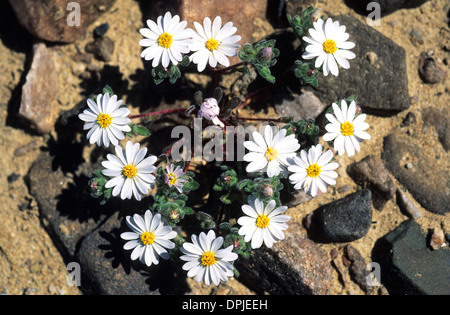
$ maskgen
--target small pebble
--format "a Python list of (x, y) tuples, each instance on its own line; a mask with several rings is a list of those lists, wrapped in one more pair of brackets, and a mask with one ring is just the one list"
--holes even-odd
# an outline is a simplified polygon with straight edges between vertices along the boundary
[(422, 215), (420, 211), (403, 192), (399, 189), (397, 189), (397, 202), (401, 210), (409, 217), (415, 220), (421, 219)]
[(109, 29), (109, 24), (107, 23), (103, 23), (94, 29), (94, 35), (96, 38), (101, 37), (103, 37)]
[(430, 239), (430, 247), (434, 250), (438, 250), (443, 247), (447, 246), (446, 242), (445, 241), (445, 236), (443, 230), (439, 228), (434, 228)]

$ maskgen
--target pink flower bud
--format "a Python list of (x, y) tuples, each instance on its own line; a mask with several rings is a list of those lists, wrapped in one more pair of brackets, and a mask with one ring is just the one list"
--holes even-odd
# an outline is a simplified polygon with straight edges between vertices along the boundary
[(204, 101), (201, 105), (197, 116), (202, 117), (213, 122), (213, 123), (222, 127), (224, 127), (223, 123), (219, 120), (217, 116), (220, 114), (220, 108), (219, 108), (217, 100), (214, 98), (208, 98), (204, 100)]
[(204, 100), (204, 101), (201, 105), (200, 109), (198, 113), (198, 117), (203, 117), (209, 120), (213, 120), (213, 118), (220, 114), (220, 109), (218, 105), (217, 100), (213, 98), (208, 98)]

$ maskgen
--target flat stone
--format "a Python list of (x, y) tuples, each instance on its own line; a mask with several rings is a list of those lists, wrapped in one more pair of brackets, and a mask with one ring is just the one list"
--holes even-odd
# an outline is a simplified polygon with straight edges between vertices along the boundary
[(424, 83), (432, 84), (436, 84), (441, 82), (445, 80), (447, 76), (447, 74), (443, 67), (445, 67), (442, 62), (430, 56), (426, 52), (422, 52), (419, 57), (418, 66), (418, 72), (420, 77)]
[(26, 77), (26, 81), (22, 88), (22, 96), (19, 111), (19, 116), (30, 122), (32, 128), (42, 134), (49, 133), (53, 128), (56, 120), (59, 114), (58, 110), (57, 99), (59, 91), (59, 80), (53, 53), (51, 49), (47, 48), (44, 43), (38, 43), (33, 46), (33, 58), (31, 67)]
[(311, 220), (311, 226), (308, 232), (313, 240), (326, 243), (331, 242), (350, 242), (362, 238), (368, 233), (372, 220), (372, 195), (369, 189), (365, 188), (361, 190), (346, 196), (338, 200), (332, 202), (319, 208), (313, 212)]
[(30, 192), (36, 200), (39, 208), (40, 218), (42, 223), (60, 252), (67, 259), (72, 259), (79, 245), (79, 241), (87, 234), (97, 227), (110, 213), (112, 205), (99, 206), (99, 201), (84, 193), (88, 180), (87, 174), (96, 168), (92, 166), (84, 166), (85, 174), (81, 172), (74, 176), (75, 180), (65, 175), (61, 168), (55, 169), (55, 158), (50, 156), (47, 152), (42, 152), (31, 166), (27, 176)]
[[(116, 213), (97, 229), (93, 231), (83, 239), (76, 257), (80, 264), (82, 273), (81, 284), (81, 288), (87, 294), (114, 295), (158, 295), (159, 291), (153, 287), (154, 283), (150, 277), (149, 271), (137, 264), (132, 264), (130, 257), (130, 252), (126, 252), (123, 248), (122, 238), (120, 238), (122, 218)], [(152, 266), (152, 275), (156, 277), (154, 271), (162, 268), (153, 268), (159, 266)]]
[[(336, 77), (330, 74), (325, 77), (322, 72), (318, 78), (319, 86), (314, 89), (310, 87), (326, 106), (332, 103), (351, 96), (355, 96), (358, 105), (362, 107), (364, 112), (384, 116), (391, 115), (409, 108), (410, 102), (408, 87), (408, 79), (406, 69), (406, 57), (405, 50), (393, 41), (376, 30), (350, 15), (333, 16), (333, 21), (339, 21), (340, 25), (346, 25), (346, 32), (350, 35), (349, 40), (357, 44), (351, 51), (356, 54), (356, 58), (350, 61), (350, 69), (339, 68), (339, 75)], [(373, 58), (367, 58), (370, 54)]]
[(75, 15), (77, 12), (75, 8), (68, 6), (69, 2), (64, 0), (47, 0), (39, 1), (17, 0), (9, 0), (10, 3), (15, 13), (20, 24), (31, 34), (40, 39), (53, 42), (61, 42), (68, 43), (73, 42), (85, 35), (87, 29), (99, 16), (107, 11), (114, 4), (116, 0), (79, 0), (73, 3), (79, 6), (80, 19), (78, 25), (71, 23), (76, 22)]
[(408, 216), (410, 218), (416, 220), (420, 219), (422, 217), (422, 213), (406, 195), (406, 194), (399, 189), (397, 189), (397, 197), (396, 195), (397, 202), (402, 212)]
[(236, 268), (240, 272), (239, 281), (257, 293), (265, 292), (275, 295), (325, 295), (331, 293), (332, 281), (332, 269), (328, 255), (316, 244), (310, 240), (301, 232), (301, 228), (298, 224), (288, 222), (289, 229), (284, 232), (286, 236), (284, 240), (280, 241), (270, 248), (264, 246), (251, 252), (249, 259), (238, 259), (235, 264)]
[(442, 215), (450, 211), (450, 178), (447, 176), (443, 176), (443, 170), (449, 169), (448, 159), (444, 158), (437, 160), (425, 152), (421, 143), (418, 139), (407, 135), (397, 133), (393, 133), (385, 137), (383, 151), (381, 156), (384, 161), (387, 168), (394, 176), (412, 195), (426, 210)]
[(327, 107), (323, 105), (319, 98), (309, 91), (296, 96), (290, 98), (286, 98), (285, 95), (280, 95), (280, 100), (277, 100), (277, 96), (275, 96), (275, 109), (278, 114), (282, 116), (293, 116), (295, 121), (312, 119), (316, 119), (325, 109)]
[(370, 189), (372, 193), (372, 199), (374, 206), (377, 210), (382, 210), (386, 203), (393, 198), (396, 191), (396, 187), (391, 179), (382, 159), (379, 156), (369, 155), (360, 161), (352, 164), (347, 167), (347, 172), (357, 184)]
[(422, 231), (419, 225), (413, 220), (408, 220), (403, 222), (394, 230), (378, 241), (375, 245), (373, 253), (373, 261), (379, 263), (381, 268), (381, 283), (385, 285), (390, 294), (403, 295), (450, 295), (449, 277), (450, 273), (450, 251), (447, 247), (435, 251), (427, 247), (427, 237)]
[(450, 113), (446, 110), (441, 110), (433, 107), (429, 107), (422, 110), (422, 118), (424, 122), (424, 126), (427, 128), (430, 127), (434, 127), (438, 134), (438, 139), (441, 143), (444, 149), (447, 151), (450, 149)]

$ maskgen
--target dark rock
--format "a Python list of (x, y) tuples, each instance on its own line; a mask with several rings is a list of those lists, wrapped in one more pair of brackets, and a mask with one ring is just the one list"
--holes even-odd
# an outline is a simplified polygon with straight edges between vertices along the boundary
[(358, 185), (369, 188), (372, 193), (372, 199), (374, 206), (377, 210), (382, 210), (386, 203), (393, 198), (396, 190), (396, 188), (383, 162), (379, 156), (369, 155), (360, 161), (352, 164), (347, 167), (347, 172)]
[(436, 84), (443, 81), (447, 77), (447, 73), (443, 69), (442, 65), (436, 60), (430, 56), (426, 52), (422, 52), (419, 57), (418, 68), (419, 75), (423, 82), (431, 84)]
[(239, 280), (241, 282), (257, 293), (267, 292), (274, 295), (293, 295), (306, 294), (323, 295), (331, 293), (332, 283), (332, 270), (328, 255), (317, 245), (306, 237), (302, 235), (300, 225), (289, 222), (289, 229), (285, 231), (285, 239), (277, 243), (270, 249), (264, 246), (252, 252), (249, 259), (238, 259), (235, 264), (240, 273)]
[(384, 145), (382, 154), (382, 158), (385, 162), (387, 168), (394, 176), (412, 195), (426, 210), (442, 215), (450, 211), (450, 178), (442, 175), (443, 170), (448, 169), (448, 161), (442, 158), (438, 164), (435, 158), (430, 156), (423, 150), (423, 146), (418, 139), (405, 135), (397, 133), (393, 133), (384, 138)]
[(428, 107), (422, 111), (422, 118), (424, 122), (425, 127), (434, 127), (438, 134), (438, 139), (447, 152), (450, 148), (450, 113), (446, 110), (442, 110), (432, 107)]
[(381, 281), (386, 287), (390, 294), (403, 295), (450, 295), (449, 279), (450, 271), (450, 251), (448, 248), (434, 251), (427, 247), (427, 240), (426, 236), (422, 231), (419, 225), (414, 220), (408, 220), (403, 222), (394, 230), (378, 241), (375, 245), (372, 256), (374, 262), (379, 263), (381, 268)]
[[(420, 6), (430, 0), (377, 0), (376, 3), (380, 5), (380, 12), (382, 16), (384, 16), (394, 12), (397, 10), (407, 8), (415, 8)], [(366, 8), (369, 3), (375, 1), (369, 0), (362, 0), (364, 1), (356, 0), (346, 0), (347, 5), (353, 8), (358, 12), (362, 14), (366, 15), (370, 12)]]
[(27, 176), (30, 193), (36, 199), (39, 209), (41, 222), (51, 237), (64, 258), (71, 259), (74, 255), (81, 239), (88, 233), (98, 226), (112, 211), (109, 207), (114, 208), (113, 205), (100, 206), (98, 200), (89, 197), (84, 191), (88, 182), (87, 174), (96, 168), (92, 165), (85, 165), (81, 167), (82, 171), (71, 178), (63, 173), (59, 168), (55, 170), (53, 165), (54, 159), (47, 153), (41, 153), (31, 167)]
[(87, 44), (86, 47), (86, 51), (90, 53), (94, 54), (95, 58), (102, 61), (106, 61), (106, 62), (110, 61), (114, 51), (114, 43), (109, 37), (105, 36), (101, 37), (96, 38), (93, 42)]
[(332, 202), (317, 209), (313, 213), (311, 228), (308, 232), (311, 238), (319, 242), (350, 242), (361, 238), (365, 236), (369, 230), (372, 219), (372, 195), (369, 189), (365, 188), (340, 199)]
[(18, 180), (21, 176), (20, 175), (15, 173), (14, 171), (12, 174), (11, 172), (11, 174), (7, 176), (7, 180), (8, 184), (11, 184)]
[(79, 7), (80, 16), (79, 25), (72, 25), (68, 22), (76, 21), (73, 17), (77, 10), (68, 6), (68, 1), (62, 0), (47, 0), (39, 1), (17, 0), (9, 0), (10, 3), (15, 13), (20, 24), (31, 34), (40, 39), (53, 42), (62, 42), (66, 43), (73, 42), (83, 36), (90, 25), (102, 14), (114, 4), (116, 0), (79, 0), (75, 2)]
[(81, 264), (82, 276), (82, 288), (88, 294), (115, 295), (155, 295), (159, 294), (158, 290), (150, 289), (152, 280), (145, 274), (145, 270), (138, 265), (135, 266), (131, 264), (130, 253), (123, 250), (123, 244), (120, 236), (121, 220), (116, 213), (106, 221), (106, 222), (83, 239), (76, 257)]
[(397, 194), (396, 199), (401, 211), (410, 218), (416, 220), (420, 219), (422, 217), (422, 213), (406, 195), (407, 194), (403, 193), (400, 189), (397, 189)]
[(406, 69), (406, 57), (405, 50), (390, 39), (379, 32), (350, 15), (343, 15), (332, 18), (345, 27), (350, 36), (349, 40), (357, 45), (351, 50), (356, 54), (356, 58), (350, 61), (350, 69), (340, 69), (338, 78), (330, 74), (326, 77), (319, 73), (319, 85), (314, 93), (327, 105), (353, 95), (365, 112), (380, 115), (392, 115), (399, 111), (409, 109), (410, 101), (408, 90), (408, 81)]
[(103, 23), (94, 29), (94, 37), (103, 37), (109, 29), (109, 24), (107, 23)]
[(351, 279), (360, 286), (360, 287), (366, 294), (370, 294), (374, 291), (374, 287), (369, 285), (368, 286), (367, 276), (369, 275), (369, 271), (367, 269), (367, 265), (359, 251), (355, 248), (349, 244), (345, 247), (344, 252), (346, 258), (349, 262), (349, 271)]
[(33, 60), (29, 71), (26, 77), (26, 82), (22, 88), (22, 97), (18, 115), (31, 123), (31, 127), (41, 134), (49, 133), (53, 128), (56, 120), (59, 114), (57, 101), (57, 97), (59, 92), (59, 80), (55, 62), (53, 52), (42, 43), (38, 43), (33, 46)]
[(416, 123), (416, 117), (413, 112), (409, 112), (404, 119), (402, 123), (403, 126), (408, 126), (412, 125)]
[(287, 99), (283, 96), (280, 96), (281, 100), (277, 101), (277, 97), (275, 97), (275, 103), (276, 101), (275, 109), (278, 114), (282, 116), (293, 116), (295, 121), (302, 120), (315, 119), (324, 111), (326, 107), (322, 103), (318, 97), (311, 92), (306, 92), (297, 96), (292, 99)]

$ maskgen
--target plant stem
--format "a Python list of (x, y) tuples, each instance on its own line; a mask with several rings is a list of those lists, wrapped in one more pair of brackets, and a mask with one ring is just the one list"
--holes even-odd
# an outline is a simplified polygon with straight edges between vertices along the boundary
[(280, 118), (259, 118), (243, 117), (235, 116), (235, 119), (245, 120), (252, 121), (267, 121), (280, 122)]
[(218, 68), (212, 67), (210, 68), (212, 72), (218, 73), (230, 70), (236, 67), (240, 66), (244, 64), (243, 62), (239, 62), (239, 63), (234, 64), (230, 66), (222, 68)]
[(131, 115), (127, 117), (131, 119), (137, 118), (141, 118), (144, 117), (160, 115), (172, 113), (187, 111), (186, 110), (185, 108), (178, 108), (176, 109), (170, 109), (153, 112), (134, 115)]

